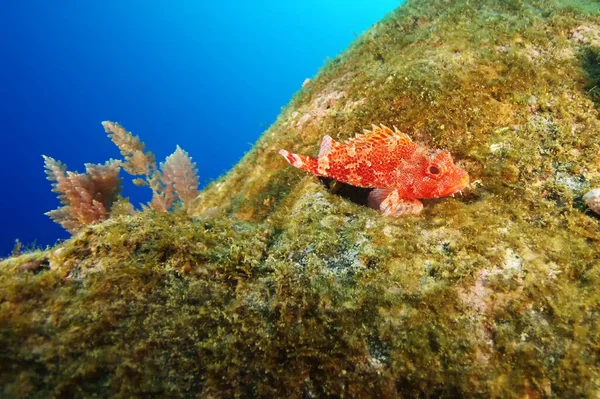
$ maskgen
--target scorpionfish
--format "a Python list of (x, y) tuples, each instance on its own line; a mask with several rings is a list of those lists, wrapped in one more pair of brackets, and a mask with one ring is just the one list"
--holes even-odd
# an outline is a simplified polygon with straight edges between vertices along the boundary
[(469, 184), (469, 174), (454, 163), (450, 154), (447, 150), (430, 149), (415, 143), (405, 134), (399, 131), (395, 126), (393, 130), (383, 125), (379, 126), (373, 125), (372, 130), (368, 130), (343, 143), (337, 142), (327, 135), (323, 137), (317, 158), (291, 153), (283, 149), (278, 152), (293, 166), (318, 176), (328, 177), (355, 186), (374, 189), (369, 193), (368, 206), (381, 211), (383, 215), (395, 217), (420, 213), (423, 207), (421, 200), (449, 196), (461, 191)]

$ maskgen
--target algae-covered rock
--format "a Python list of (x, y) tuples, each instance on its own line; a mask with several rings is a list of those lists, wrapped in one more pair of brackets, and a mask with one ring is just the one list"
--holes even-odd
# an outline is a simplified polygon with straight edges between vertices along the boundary
[[(582, 194), (600, 185), (599, 115), (600, 97), (600, 7), (593, 1), (477, 1), (411, 0), (373, 27), (301, 89), (275, 123), (231, 172), (205, 189), (193, 214), (144, 212), (115, 218), (87, 228), (56, 248), (9, 259), (0, 263), (0, 382), (3, 397), (321, 397), (594, 397), (600, 395), (600, 250), (600, 219), (586, 209)], [(448, 149), (474, 182), (462, 196), (426, 201), (421, 215), (387, 219), (364, 205), (364, 191), (328, 183), (289, 166), (277, 153), (280, 148), (316, 155), (322, 135), (343, 141), (373, 124), (394, 125), (425, 146)]]

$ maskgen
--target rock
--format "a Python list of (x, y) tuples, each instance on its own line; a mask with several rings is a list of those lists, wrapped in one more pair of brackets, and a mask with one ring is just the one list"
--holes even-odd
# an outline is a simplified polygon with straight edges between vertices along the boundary
[[(84, 230), (50, 256), (51, 269), (35, 273), (18, 273), (19, 257), (0, 264), (0, 298), (1, 364), (12, 364), (0, 373), (4, 397), (35, 391), (38, 397), (105, 396), (244, 397), (575, 397), (599, 395), (600, 277), (600, 223), (577, 199), (600, 182), (599, 124), (595, 86), (600, 49), (595, 45), (600, 19), (596, 5), (569, 1), (479, 1), (411, 0), (366, 32), (344, 53), (329, 63), (294, 99), (234, 170), (204, 190), (194, 215), (142, 213), (116, 218)], [(366, 192), (354, 188), (334, 186), (289, 166), (277, 153), (279, 149), (316, 155), (322, 135), (348, 139), (374, 123), (395, 126), (429, 147), (447, 148), (478, 184), (462, 196), (429, 201), (421, 215), (397, 219), (385, 218), (366, 206)]]

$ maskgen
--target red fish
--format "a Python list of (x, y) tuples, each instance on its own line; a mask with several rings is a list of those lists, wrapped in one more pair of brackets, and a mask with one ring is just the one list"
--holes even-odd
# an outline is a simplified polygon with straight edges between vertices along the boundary
[(439, 198), (449, 196), (461, 191), (469, 184), (469, 177), (466, 171), (455, 165), (449, 151), (431, 149), (416, 144), (405, 134), (382, 125), (378, 126), (373, 125), (372, 131), (365, 130), (365, 134), (361, 134), (343, 143), (336, 142), (329, 136), (323, 137), (317, 158), (291, 153), (283, 149), (278, 152), (293, 166), (316, 175), (331, 178), (355, 186), (374, 189), (369, 194), (368, 203), (370, 207), (381, 210), (383, 215), (396, 217), (409, 214), (419, 214), (424, 206), (419, 199)]

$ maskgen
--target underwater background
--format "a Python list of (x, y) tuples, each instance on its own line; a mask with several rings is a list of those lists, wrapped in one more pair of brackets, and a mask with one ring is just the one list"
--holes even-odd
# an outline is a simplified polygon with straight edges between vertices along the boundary
[[(144, 140), (148, 148), (161, 160), (179, 145), (192, 156), (198, 167), (201, 188), (230, 169), (274, 120), (294, 93), (330, 59), (348, 46), (359, 34), (403, 2), (399, 0), (306, 1), (300, 2), (267, 0), (259, 3), (182, 1), (170, 3), (157, 1), (135, 2), (44, 2), (40, 1), (4, 2), (0, 5), (0, 40), (2, 44), (0, 87), (2, 93), (0, 167), (5, 182), (1, 199), (0, 257), (8, 256), (17, 238), (24, 244), (44, 247), (70, 235), (43, 213), (60, 205), (44, 173), (42, 153), (60, 160), (71, 170), (84, 171), (84, 164), (119, 157), (118, 149), (107, 139), (100, 122), (106, 120), (118, 121)], [(136, 206), (151, 199), (148, 190), (133, 187), (130, 177), (121, 172), (124, 188), (122, 194)]]
[[(7, 163), (2, 196), (26, 208), (26, 200), (43, 201), (51, 183), (40, 178), (40, 192), (23, 191), (16, 183), (29, 184), (22, 163), (36, 165), (44, 161), (63, 206), (50, 213), (72, 236), (52, 247), (21, 252), (0, 261), (0, 398), (600, 398), (600, 3), (592, 0), (409, 0), (374, 24), (306, 81), (302, 72), (290, 90), (296, 92), (233, 169), (207, 185), (207, 166), (248, 129), (239, 118), (262, 106), (249, 86), (233, 95), (233, 90), (251, 81), (270, 98), (270, 74), (262, 82), (248, 74), (234, 81), (232, 73), (244, 69), (250, 57), (246, 48), (228, 53), (223, 65), (239, 64), (227, 70), (230, 86), (218, 82), (207, 72), (201, 84), (178, 75), (165, 55), (160, 70), (147, 77), (146, 63), (127, 47), (121, 53), (80, 43), (95, 69), (76, 68), (86, 79), (104, 72), (110, 60), (115, 76), (123, 59), (135, 60), (137, 90), (98, 78), (102, 99), (65, 71), (53, 92), (38, 85), (48, 104), (58, 104), (51, 121), (24, 114), (27, 99), (15, 82), (6, 86), (15, 94), (14, 106), (21, 107), (2, 137), (21, 137), (19, 162)], [(436, 158), (426, 163), (418, 159), (405, 162), (421, 174), (434, 175), (437, 189), (455, 174), (438, 161), (440, 153), (468, 173), (470, 184), (460, 196), (426, 199), (418, 215), (386, 216), (391, 207), (366, 207), (358, 196), (365, 191), (311, 176), (316, 162), (290, 154), (314, 154), (324, 141), (322, 157), (317, 162), (325, 171), (357, 170), (350, 158), (357, 148), (371, 151), (364, 163), (372, 167), (354, 175), (389, 173), (384, 149), (409, 145), (407, 139)], [(116, 161), (87, 169), (87, 173), (66, 174), (59, 160), (82, 172), (84, 163), (122, 157), (122, 169), (150, 188), (124, 187), (138, 211), (126, 198), (114, 201)], [(113, 13), (89, 13), (99, 20), (97, 32), (135, 29), (138, 9), (117, 21)], [(31, 65), (33, 72), (73, 65), (68, 51), (47, 51), (47, 59)], [(138, 35), (149, 53), (168, 54), (174, 40)], [(67, 137), (65, 126), (95, 108), (90, 103), (121, 105), (77, 123), (75, 133)], [(65, 85), (93, 100), (63, 103), (52, 95)], [(169, 108), (186, 91), (167, 88), (215, 86)], [(151, 209), (140, 209), (137, 192), (153, 191)], [(30, 139), (21, 127), (32, 121), (40, 124), (39, 139)], [(262, 27), (266, 21), (242, 9), (243, 22)], [(197, 161), (204, 188), (198, 193), (195, 167), (178, 143)], [(335, 142), (345, 142), (348, 158), (330, 152)], [(155, 108), (139, 105), (157, 87)], [(164, 11), (151, 23), (168, 32)], [(44, 15), (62, 26), (63, 13)], [(408, 192), (397, 187), (389, 205)], [(12, 53), (29, 48), (14, 40)], [(0, 14), (19, 25), (15, 12)], [(280, 72), (285, 64), (262, 63)], [(186, 131), (179, 124), (199, 121)]]

